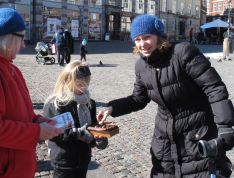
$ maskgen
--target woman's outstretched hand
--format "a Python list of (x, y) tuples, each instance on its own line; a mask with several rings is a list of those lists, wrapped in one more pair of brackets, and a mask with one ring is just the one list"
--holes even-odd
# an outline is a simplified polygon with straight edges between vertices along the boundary
[(105, 107), (100, 110), (97, 115), (97, 120), (100, 125), (102, 125), (108, 116), (111, 115), (112, 111), (112, 106), (108, 106), (110, 107)]

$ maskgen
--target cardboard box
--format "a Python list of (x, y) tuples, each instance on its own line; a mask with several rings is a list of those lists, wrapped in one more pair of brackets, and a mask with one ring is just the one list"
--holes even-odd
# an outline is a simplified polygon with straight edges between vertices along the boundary
[(93, 135), (101, 136), (102, 137), (106, 137), (108, 138), (113, 136), (119, 133), (119, 128), (115, 123), (111, 122), (107, 122), (102, 125), (101, 126), (99, 125), (92, 126), (88, 127), (89, 132)]

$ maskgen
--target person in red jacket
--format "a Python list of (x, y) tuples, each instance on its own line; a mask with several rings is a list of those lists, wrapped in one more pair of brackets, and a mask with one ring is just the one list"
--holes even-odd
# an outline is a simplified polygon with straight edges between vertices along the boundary
[(33, 110), (32, 104), (27, 86), (22, 74), (18, 68), (12, 63), (20, 49), (24, 47), (24, 36), (25, 26), (22, 18), (17, 11), (11, 8), (0, 8), (0, 129), (0, 178), (33, 178), (36, 171), (36, 146), (38, 141), (41, 140), (50, 139), (61, 134), (65, 130), (54, 127), (55, 121), (35, 114)]

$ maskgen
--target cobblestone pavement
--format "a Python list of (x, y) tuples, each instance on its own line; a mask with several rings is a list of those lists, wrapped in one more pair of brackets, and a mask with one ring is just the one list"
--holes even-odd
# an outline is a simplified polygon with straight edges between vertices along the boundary
[[(120, 128), (120, 133), (109, 139), (109, 146), (104, 150), (93, 150), (93, 155), (92, 162), (97, 168), (100, 164), (108, 173), (114, 177), (121, 178), (125, 177), (130, 178), (145, 178), (149, 176), (151, 165), (151, 160), (149, 151), (151, 139), (153, 133), (154, 123), (154, 118), (157, 111), (157, 105), (151, 101), (145, 109), (134, 113), (116, 118), (109, 118), (109, 120), (117, 122)], [(129, 95), (132, 92), (134, 79), (134, 64), (137, 57), (130, 52), (132, 47), (130, 42), (93, 42), (89, 44), (89, 52), (92, 52), (87, 55), (87, 60), (90, 65), (92, 76), (90, 88), (92, 98), (96, 100), (99, 105), (113, 99)], [(59, 72), (63, 69), (56, 64), (52, 65), (49, 64), (45, 65), (36, 64), (35, 55), (33, 48), (29, 48), (17, 57), (15, 64), (22, 70), (28, 86), (34, 107), (37, 113), (41, 113), (44, 101), (49, 95), (54, 85)], [(217, 62), (217, 56), (214, 55), (210, 60), (212, 64), (218, 71), (227, 85), (232, 102), (234, 94), (234, 61)], [(38, 158), (38, 171), (35, 177), (50, 177), (52, 171), (50, 165), (47, 155), (47, 147), (43, 142), (38, 144), (37, 152)], [(209, 52), (209, 54), (216, 52), (220, 52), (222, 46), (199, 46), (203, 52)], [(234, 151), (229, 151), (228, 156), (234, 162)], [(79, 54), (72, 55), (72, 60), (79, 59)], [(100, 60), (103, 62), (103, 66), (98, 65)]]

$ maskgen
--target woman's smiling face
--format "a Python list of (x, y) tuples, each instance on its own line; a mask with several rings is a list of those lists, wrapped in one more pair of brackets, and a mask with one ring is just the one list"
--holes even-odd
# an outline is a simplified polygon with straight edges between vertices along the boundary
[(134, 41), (137, 48), (141, 54), (147, 57), (150, 56), (153, 51), (157, 48), (157, 44), (158, 38), (156, 35), (146, 34), (142, 35), (141, 35), (135, 38)]

